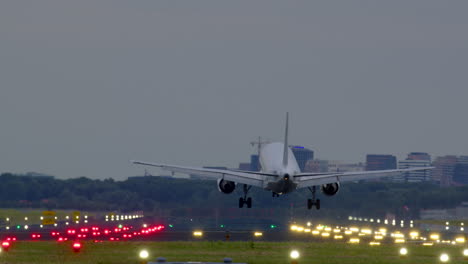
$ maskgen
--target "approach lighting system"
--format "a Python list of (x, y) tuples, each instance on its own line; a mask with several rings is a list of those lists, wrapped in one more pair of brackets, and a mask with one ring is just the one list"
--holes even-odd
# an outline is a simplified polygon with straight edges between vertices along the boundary
[(149, 252), (146, 250), (141, 250), (139, 253), (139, 258), (143, 260), (147, 259), (149, 256)]
[(75, 253), (81, 252), (80, 251), (82, 248), (82, 244), (79, 242), (75, 242), (72, 244), (72, 248)]

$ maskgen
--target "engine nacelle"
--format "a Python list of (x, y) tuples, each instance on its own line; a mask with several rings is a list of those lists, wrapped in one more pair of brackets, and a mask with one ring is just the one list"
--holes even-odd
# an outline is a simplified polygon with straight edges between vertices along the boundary
[(235, 182), (229, 181), (222, 179), (218, 179), (217, 182), (217, 186), (219, 191), (226, 194), (230, 194), (231, 193), (235, 190), (236, 184)]
[(322, 193), (323, 193), (328, 196), (332, 196), (336, 194), (339, 190), (340, 186), (339, 182), (335, 182), (337, 183), (331, 183), (322, 185), (321, 188)]

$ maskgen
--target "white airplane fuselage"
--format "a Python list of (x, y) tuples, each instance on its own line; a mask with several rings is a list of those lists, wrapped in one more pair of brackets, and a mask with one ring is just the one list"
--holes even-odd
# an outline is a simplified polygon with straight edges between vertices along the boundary
[(284, 143), (280, 142), (276, 142), (263, 145), (260, 151), (260, 163), (262, 168), (262, 172), (279, 175), (276, 177), (269, 177), (266, 189), (278, 194), (282, 194), (294, 191), (298, 184), (294, 181), (294, 175), (295, 175), (301, 172), (294, 155), (289, 147), (287, 149), (288, 152), (286, 165), (283, 161), (284, 151)]

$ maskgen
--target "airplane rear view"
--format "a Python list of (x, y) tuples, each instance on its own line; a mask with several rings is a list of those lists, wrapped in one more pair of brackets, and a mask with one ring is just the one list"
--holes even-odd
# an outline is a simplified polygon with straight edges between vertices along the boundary
[(260, 145), (260, 158), (261, 172), (256, 172), (252, 171), (230, 170), (212, 169), (171, 165), (139, 161), (132, 161), (134, 164), (158, 167), (165, 170), (177, 173), (202, 175), (210, 178), (217, 179), (217, 186), (219, 191), (226, 194), (232, 193), (238, 184), (242, 184), (243, 196), (239, 198), (239, 209), (245, 206), (252, 208), (252, 198), (247, 196), (252, 186), (259, 187), (272, 192), (273, 197), (288, 193), (303, 188), (309, 188), (312, 197), (307, 200), (307, 208), (310, 209), (315, 206), (316, 209), (320, 209), (320, 199), (316, 199), (316, 193), (318, 185), (325, 195), (330, 196), (334, 195), (339, 191), (341, 182), (345, 182), (396, 176), (401, 175), (399, 173), (422, 170), (429, 170), (434, 167), (385, 170), (352, 172), (335, 172), (319, 173), (301, 172), (295, 157), (292, 152), (288, 144), (288, 138), (289, 116), (286, 112), (286, 121), (284, 142), (277, 142)]

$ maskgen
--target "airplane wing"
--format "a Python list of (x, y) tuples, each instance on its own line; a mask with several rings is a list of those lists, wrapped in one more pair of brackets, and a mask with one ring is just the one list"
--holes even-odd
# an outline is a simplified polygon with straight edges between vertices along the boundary
[(211, 169), (205, 168), (189, 167), (173, 165), (154, 163), (139, 161), (131, 161), (133, 164), (150, 166), (154, 167), (158, 167), (165, 170), (178, 173), (203, 175), (204, 176), (215, 179), (223, 179), (234, 182), (244, 184), (260, 187), (264, 187), (263, 186), (264, 177), (269, 175), (261, 173), (236, 171), (229, 170)]
[(430, 170), (435, 167), (419, 167), (417, 168), (400, 169), (388, 170), (366, 171), (357, 172), (353, 172), (319, 173), (302, 173), (298, 174), (294, 177), (298, 182), (298, 188), (302, 188), (321, 185), (331, 183), (340, 182), (355, 181), (371, 179), (375, 179), (385, 177), (389, 177), (398, 176), (405, 172), (419, 171)]

